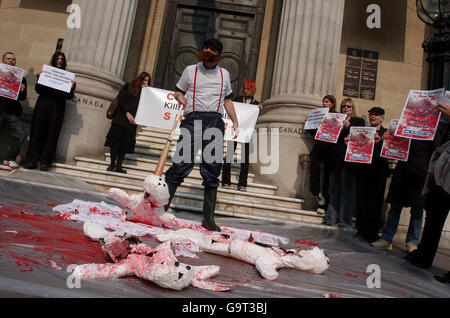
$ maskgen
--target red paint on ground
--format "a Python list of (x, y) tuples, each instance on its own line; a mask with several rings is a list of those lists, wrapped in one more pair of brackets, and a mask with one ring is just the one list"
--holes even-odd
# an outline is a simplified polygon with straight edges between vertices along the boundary
[[(30, 264), (48, 267), (51, 267), (51, 260), (63, 264), (104, 263), (105, 259), (104, 255), (99, 244), (91, 241), (84, 235), (81, 224), (75, 226), (73, 221), (69, 223), (64, 221), (64, 218), (57, 216), (41, 215), (28, 212), (26, 207), (9, 205), (1, 203), (0, 208), (0, 254), (14, 260), (16, 265), (20, 267), (27, 267), (26, 269), (22, 269), (21, 272), (29, 272), (33, 271)], [(19, 232), (13, 236), (4, 232), (7, 230), (13, 230)]]
[(58, 203), (54, 202), (48, 202), (47, 205), (50, 206), (55, 206), (60, 205)]
[(305, 245), (314, 246), (319, 246), (319, 244), (309, 241), (309, 240), (302, 239), (300, 240), (296, 240), (293, 242)]
[(358, 278), (359, 276), (359, 275), (348, 273), (344, 273), (344, 275), (349, 277)]

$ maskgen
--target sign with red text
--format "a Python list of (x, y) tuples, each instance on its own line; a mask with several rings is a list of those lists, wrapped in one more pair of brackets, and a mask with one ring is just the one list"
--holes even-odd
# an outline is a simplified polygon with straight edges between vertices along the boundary
[(411, 139), (399, 137), (395, 136), (395, 131), (397, 130), (399, 119), (393, 119), (390, 123), (387, 133), (388, 138), (384, 140), (380, 156), (386, 158), (404, 161), (408, 160)]
[(337, 143), (339, 136), (343, 126), (343, 124), (347, 116), (346, 114), (336, 113), (327, 113), (320, 125), (314, 139), (332, 143)]
[(421, 140), (433, 140), (434, 138), (441, 114), (438, 108), (438, 103), (443, 101), (445, 90), (444, 88), (436, 90), (429, 91), (411, 90), (402, 113), (395, 135), (399, 137), (409, 138)]
[(363, 163), (368, 164), (372, 164), (373, 153), (375, 142), (376, 127), (351, 127), (349, 137), (345, 159), (346, 162)]
[(24, 74), (24, 70), (16, 67), (4, 64), (0, 64), (0, 96), (15, 100), (17, 100), (19, 95), (22, 81)]
[[(178, 102), (174, 97), (174, 92), (157, 88), (147, 87), (142, 90), (138, 109), (135, 120), (138, 125), (171, 130), (173, 125), (173, 121), (178, 115), (181, 107)], [(259, 113), (259, 107), (256, 105), (233, 102), (238, 120), (239, 124), (239, 135), (236, 141), (248, 143), (251, 140)], [(223, 119), (225, 123), (225, 140), (232, 140), (232, 122), (225, 110), (225, 115)], [(181, 115), (178, 122), (182, 122), (183, 116)]]

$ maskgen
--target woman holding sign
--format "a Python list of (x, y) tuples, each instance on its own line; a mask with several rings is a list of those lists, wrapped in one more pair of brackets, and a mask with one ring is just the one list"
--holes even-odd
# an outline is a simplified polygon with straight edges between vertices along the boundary
[[(27, 157), (26, 169), (36, 169), (38, 161), (40, 164), (40, 170), (44, 171), (48, 171), (49, 167), (55, 156), (60, 132), (65, 112), (66, 100), (73, 99), (76, 86), (75, 82), (72, 83), (72, 87), (69, 93), (46, 86), (38, 83), (41, 72), (37, 76), (37, 82), (35, 88), (36, 92), (39, 94), (33, 114), (30, 133), (30, 140)], [(65, 71), (67, 64), (66, 58), (63, 52), (56, 52), (51, 59), (51, 66)]]
[(344, 162), (346, 151), (345, 139), (349, 134), (351, 126), (365, 126), (365, 120), (356, 116), (356, 108), (352, 98), (346, 98), (341, 103), (340, 109), (342, 114), (346, 114), (347, 118), (344, 122), (344, 126), (340, 134), (336, 144), (332, 145), (330, 152), (330, 168), (329, 191), (330, 200), (323, 223), (327, 225), (344, 224), (352, 227), (352, 213), (355, 176), (355, 164)]
[[(329, 167), (330, 151), (333, 144), (315, 139), (310, 155), (310, 185), (309, 187), (312, 194), (316, 197), (319, 207), (322, 211), (322, 215), (326, 211), (329, 201), (329, 197), (328, 193), (329, 189)], [(329, 108), (329, 112), (336, 113), (336, 98), (331, 95), (326, 95), (322, 101), (322, 106), (325, 108)], [(324, 165), (323, 176), (323, 183), (321, 188), (321, 175), (320, 164), (322, 161)], [(317, 132), (317, 129), (307, 130), (307, 132), (314, 138)]]
[(135, 122), (135, 118), (139, 104), (142, 89), (149, 86), (151, 79), (150, 75), (146, 72), (141, 72), (134, 80), (129, 83), (126, 83), (119, 93), (118, 98), (118, 106), (111, 124), (111, 127), (106, 138), (105, 146), (110, 147), (111, 162), (107, 170), (122, 173), (126, 173), (122, 166), (126, 153), (133, 153), (136, 142), (136, 132), (137, 126)]

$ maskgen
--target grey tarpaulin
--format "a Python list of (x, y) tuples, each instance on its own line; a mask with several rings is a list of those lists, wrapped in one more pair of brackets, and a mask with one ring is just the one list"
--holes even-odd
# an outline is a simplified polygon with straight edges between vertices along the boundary
[[(224, 293), (207, 291), (191, 287), (178, 292), (161, 288), (149, 282), (145, 282), (133, 277), (107, 281), (81, 281), (81, 288), (69, 288), (66, 281), (71, 273), (65, 271), (69, 265), (90, 262), (102, 263), (106, 262), (98, 243), (91, 242), (83, 235), (82, 224), (61, 219), (52, 211), (53, 205), (69, 203), (76, 199), (117, 204), (103, 193), (74, 178), (57, 174), (20, 169), (0, 179), (0, 297), (114, 297), (231, 298), (301, 298), (306, 297), (323, 298), (326, 292), (339, 297), (450, 297), (450, 287), (434, 280), (433, 273), (441, 273), (449, 270), (449, 251), (440, 249), (433, 270), (420, 269), (403, 260), (404, 251), (396, 249), (392, 252), (374, 250), (370, 245), (354, 236), (354, 232), (304, 224), (290, 224), (232, 218), (217, 218), (217, 224), (239, 228), (262, 231), (288, 237), (291, 241), (287, 247), (308, 248), (316, 244), (326, 252), (331, 262), (330, 268), (322, 275), (314, 275), (295, 270), (281, 269), (277, 281), (269, 281), (262, 278), (253, 266), (239, 261), (201, 252), (198, 260), (180, 258), (182, 262), (195, 265), (212, 264), (221, 266), (221, 273), (213, 280), (233, 284), (232, 290)], [(365, 280), (371, 273), (366, 272), (369, 264), (378, 264), (381, 270), (381, 288), (369, 289)], [(199, 221), (201, 216), (185, 212), (180, 212), (175, 216)], [(143, 241), (155, 247), (158, 242), (150, 236)]]

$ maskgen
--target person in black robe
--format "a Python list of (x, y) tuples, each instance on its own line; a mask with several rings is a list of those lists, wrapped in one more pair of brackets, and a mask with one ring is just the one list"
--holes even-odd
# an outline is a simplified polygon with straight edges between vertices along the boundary
[[(36, 83), (35, 90), (39, 95), (33, 113), (30, 134), (30, 139), (26, 163), (24, 168), (29, 169), (36, 169), (39, 162), (41, 171), (47, 171), (55, 157), (59, 137), (65, 113), (66, 101), (73, 99), (77, 83), (73, 82), (71, 90), (69, 93)], [(51, 60), (51, 66), (65, 70), (67, 65), (65, 54), (61, 52), (55, 52)], [(41, 72), (37, 76), (38, 83)]]
[(110, 129), (106, 137), (105, 146), (110, 147), (110, 153), (111, 159), (110, 164), (107, 169), (107, 171), (122, 173), (128, 173), (122, 167), (124, 158), (127, 153), (134, 153), (136, 141), (136, 134), (137, 126), (135, 122), (135, 118), (139, 104), (142, 88), (149, 86), (151, 79), (150, 75), (146, 72), (142, 72), (132, 81), (124, 85), (120, 91), (118, 97), (118, 106), (115, 112), (112, 120)]

